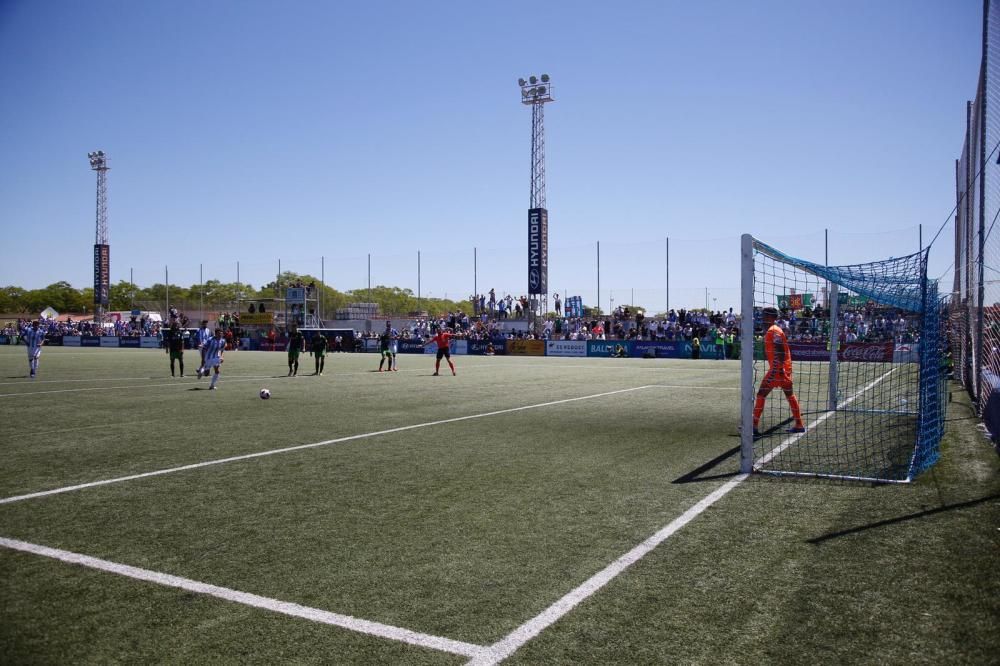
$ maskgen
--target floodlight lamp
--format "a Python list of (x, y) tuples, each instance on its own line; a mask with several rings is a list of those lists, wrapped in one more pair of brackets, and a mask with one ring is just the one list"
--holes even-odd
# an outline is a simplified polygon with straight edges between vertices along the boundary
[(525, 79), (521, 78), (519, 78), (518, 81), (519, 86), (521, 86), (523, 87), (526, 83)]
[(538, 94), (543, 95), (546, 93), (546, 87), (544, 86), (540, 86), (536, 89), (538, 90)]
[(548, 74), (544, 74), (542, 75), (541, 76), (541, 81), (544, 83), (550, 82), (549, 81), (550, 78)]
[(529, 82), (533, 85), (537, 83), (537, 77), (533, 75), (529, 77)]

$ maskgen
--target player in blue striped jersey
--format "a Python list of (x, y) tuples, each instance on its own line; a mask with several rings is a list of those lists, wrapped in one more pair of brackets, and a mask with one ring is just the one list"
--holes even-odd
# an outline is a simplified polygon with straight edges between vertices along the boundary
[(21, 330), (21, 337), (25, 342), (27, 349), (30, 374), (30, 378), (35, 379), (40, 356), (45, 337), (45, 331), (40, 328), (40, 322), (36, 320), (32, 322), (30, 327), (26, 326)]
[(196, 334), (196, 341), (201, 357), (201, 363), (197, 373), (199, 377), (203, 374), (208, 374), (204, 364), (205, 358), (205, 346), (209, 341), (213, 339), (213, 334), (208, 325), (208, 320), (202, 320), (201, 325)]
[(217, 381), (218, 381), (223, 361), (223, 354), (226, 344), (221, 327), (215, 330), (215, 335), (206, 342), (202, 350), (204, 355), (203, 368), (198, 369), (198, 379), (210, 373), (211, 369), (214, 368), (214, 374), (211, 381), (210, 390), (215, 390)]

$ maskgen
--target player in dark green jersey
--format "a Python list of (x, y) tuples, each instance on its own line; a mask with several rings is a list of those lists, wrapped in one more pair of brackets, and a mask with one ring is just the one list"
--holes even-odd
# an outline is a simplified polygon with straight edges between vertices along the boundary
[(315, 375), (322, 376), (325, 363), (325, 355), (327, 350), (328, 342), (324, 335), (319, 331), (311, 338), (311, 353), (313, 354), (315, 362)]
[(379, 347), (381, 359), (380, 358), (379, 372), (383, 372), (383, 367), (388, 360), (388, 371), (392, 371), (392, 354), (390, 345), (392, 340), (390, 331), (387, 329), (379, 336)]
[(288, 353), (288, 363), (289, 371), (288, 376), (297, 376), (299, 364), (299, 356), (304, 348), (305, 340), (301, 331), (299, 331), (296, 325), (293, 323), (289, 331), (287, 351)]
[(184, 346), (183, 335), (176, 321), (170, 327), (165, 336), (166, 348), (170, 361), (171, 377), (175, 376), (175, 361), (179, 362), (180, 377), (184, 377), (184, 363), (183, 356)]

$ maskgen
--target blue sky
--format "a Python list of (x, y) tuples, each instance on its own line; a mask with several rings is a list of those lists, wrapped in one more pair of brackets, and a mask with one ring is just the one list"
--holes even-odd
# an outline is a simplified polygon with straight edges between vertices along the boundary
[[(0, 187), (0, 221), (4, 229), (0, 283), (36, 288), (64, 278), (80, 287), (91, 284), (95, 178), (85, 154), (99, 148), (110, 154), (109, 211), (113, 281), (162, 282), (166, 265), (172, 282), (188, 285), (204, 278), (241, 279), (258, 287), (282, 269), (319, 274), (339, 290), (366, 287), (370, 252), (373, 283), (417, 288), (417, 251), (422, 295), (458, 297), (491, 287), (517, 295), (525, 291), (531, 111), (519, 103), (518, 76), (549, 73), (556, 101), (546, 107), (547, 193), (550, 223), (550, 291), (597, 298), (596, 241), (601, 241), (601, 305), (634, 301), (656, 311), (666, 304), (665, 238), (670, 237), (670, 306), (703, 306), (730, 307), (738, 304), (740, 233), (748, 232), (792, 254), (822, 262), (824, 229), (830, 228), (830, 263), (853, 263), (914, 252), (921, 223), (926, 244), (955, 204), (954, 165), (964, 137), (965, 102), (974, 94), (980, 58), (982, 3), (973, 1), (545, 2), (51, 2), (0, 0), (0, 129), (6, 156)], [(950, 223), (932, 251), (931, 274), (946, 273), (953, 253)]]

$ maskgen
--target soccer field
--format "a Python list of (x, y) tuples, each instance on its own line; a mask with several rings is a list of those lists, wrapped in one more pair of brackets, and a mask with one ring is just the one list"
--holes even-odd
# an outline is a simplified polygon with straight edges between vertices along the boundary
[[(961, 394), (952, 402), (941, 463), (910, 486), (879, 486), (738, 476), (739, 362), (453, 356), (459, 375), (433, 377), (433, 356), (400, 355), (400, 372), (378, 374), (375, 354), (332, 354), (323, 377), (312, 377), (312, 358), (304, 356), (299, 378), (288, 378), (284, 353), (228, 352), (218, 390), (208, 392), (208, 379), (171, 378), (163, 351), (45, 348), (37, 380), (28, 380), (24, 348), (0, 347), (0, 416), (3, 456), (0, 490), (0, 661), (7, 663), (145, 662), (448, 663), (994, 663), (1000, 648), (1000, 467)], [(187, 352), (188, 373), (193, 375), (196, 354)]]

